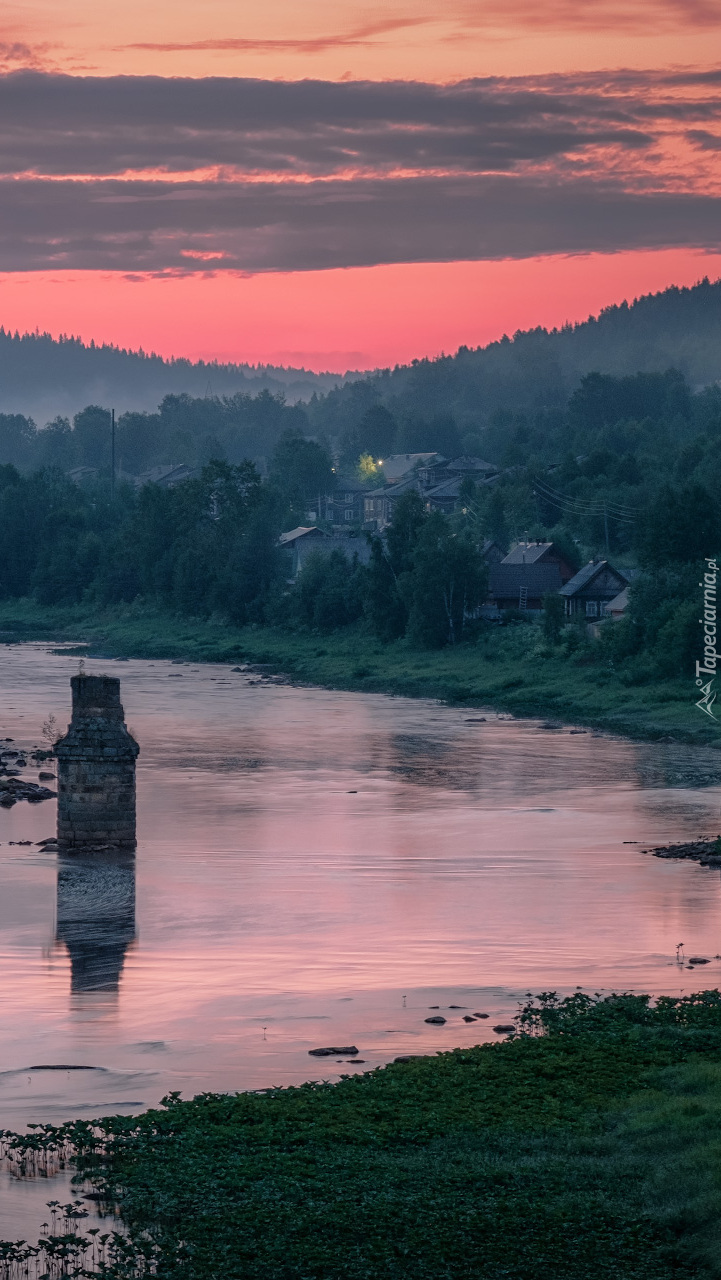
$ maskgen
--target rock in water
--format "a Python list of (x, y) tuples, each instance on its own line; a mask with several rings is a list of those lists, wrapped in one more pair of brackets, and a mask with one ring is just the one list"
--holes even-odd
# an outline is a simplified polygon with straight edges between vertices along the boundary
[(353, 1046), (347, 1046), (343, 1047), (330, 1047), (318, 1048), (308, 1051), (310, 1056), (321, 1057), (336, 1057), (340, 1056), (347, 1057), (354, 1057), (358, 1055), (359, 1051), (357, 1047)]
[(438, 1025), (442, 1025), (446, 1023), (446, 1019), (441, 1016), (432, 1016), (424, 1020), (427, 1024)]

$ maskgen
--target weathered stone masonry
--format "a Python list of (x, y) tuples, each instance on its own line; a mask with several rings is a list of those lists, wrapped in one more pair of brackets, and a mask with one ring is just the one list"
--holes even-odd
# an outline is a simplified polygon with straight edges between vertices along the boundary
[(58, 761), (58, 842), (60, 849), (70, 852), (91, 850), (98, 847), (133, 850), (136, 844), (135, 762), (140, 749), (125, 726), (123, 708), (120, 701), (120, 682), (116, 677), (77, 675), (71, 678), (72, 698), (72, 719), (66, 735), (56, 743), (54, 753)]

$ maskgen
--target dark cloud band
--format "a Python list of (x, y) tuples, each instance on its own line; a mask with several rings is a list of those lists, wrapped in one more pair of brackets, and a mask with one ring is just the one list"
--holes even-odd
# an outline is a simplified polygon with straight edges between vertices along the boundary
[(240, 79), (165, 79), (158, 77), (79, 77), (21, 72), (0, 77), (0, 174), (107, 175), (150, 169), (178, 172), (221, 166), (244, 172), (331, 175), (351, 169), (382, 171), (406, 167), (423, 171), (452, 166), (461, 172), (509, 170), (521, 164), (605, 148), (629, 152), (650, 149), (670, 122), (705, 125), (721, 116), (721, 103), (709, 99), (706, 85), (693, 85), (682, 95), (678, 81), (668, 88), (660, 78), (550, 77), (546, 80), (475, 80), (448, 86), (410, 82), (280, 82)]
[(0, 271), (64, 268), (162, 272), (228, 269), (251, 272), (322, 269), (381, 263), (483, 259), (689, 245), (711, 249), (721, 248), (721, 198), (680, 194), (640, 195), (583, 183), (554, 187), (503, 177), (336, 182), (301, 184), (238, 184), (5, 182), (0, 200)]
[[(512, 257), (684, 245), (717, 248), (721, 239), (720, 199), (693, 172), (693, 164), (710, 164), (719, 142), (719, 73), (624, 73), (469, 81), (450, 86), (416, 83), (347, 83), (141, 77), (86, 78), (26, 72), (0, 76), (0, 271), (96, 267), (123, 271), (302, 270), (378, 263)], [(662, 148), (673, 139), (672, 165), (664, 165)], [(687, 176), (678, 162), (682, 147), (690, 158)]]

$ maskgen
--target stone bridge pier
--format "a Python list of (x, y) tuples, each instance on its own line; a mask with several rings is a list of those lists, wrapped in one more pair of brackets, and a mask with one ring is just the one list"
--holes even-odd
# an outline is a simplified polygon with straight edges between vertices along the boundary
[(120, 681), (116, 677), (77, 675), (71, 678), (72, 698), (72, 718), (67, 734), (56, 743), (54, 753), (58, 763), (58, 847), (64, 852), (90, 852), (94, 850), (134, 850), (136, 843), (136, 812), (135, 767), (139, 747), (126, 728), (120, 697)]

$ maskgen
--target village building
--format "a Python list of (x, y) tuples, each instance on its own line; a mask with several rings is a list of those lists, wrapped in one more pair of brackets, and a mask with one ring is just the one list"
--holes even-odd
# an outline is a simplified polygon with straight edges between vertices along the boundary
[(606, 615), (615, 621), (619, 621), (624, 617), (629, 601), (629, 587), (627, 586), (605, 606)]
[(290, 566), (289, 581), (294, 581), (302, 570), (310, 555), (316, 552), (329, 555), (334, 551), (340, 551), (351, 564), (355, 557), (363, 564), (367, 564), (370, 559), (371, 551), (368, 539), (362, 534), (335, 532), (327, 532), (316, 526), (305, 527), (301, 526), (280, 535), (278, 545), (290, 552)]
[(187, 480), (195, 478), (200, 474), (199, 469), (190, 467), (185, 464), (163, 464), (150, 469), (134, 478), (135, 488), (140, 489), (146, 485), (152, 484), (164, 489), (171, 489)]
[(498, 543), (489, 544), (485, 557), (489, 565), (489, 584), (488, 597), (483, 611), (486, 616), (495, 616), (510, 610), (537, 613), (542, 610), (544, 595), (558, 593), (564, 584), (573, 577), (573, 568), (553, 542), (526, 542), (517, 543), (508, 554), (498, 557)]
[(565, 611), (568, 618), (585, 618), (591, 622), (607, 616), (608, 605), (618, 597), (628, 585), (629, 579), (626, 575), (612, 566), (605, 560), (589, 562), (572, 578), (564, 584), (560, 591), (565, 600)]
[(426, 511), (439, 510), (447, 514), (453, 513), (461, 504), (461, 490), (464, 479), (470, 477), (478, 484), (488, 484), (496, 479), (498, 472), (494, 465), (477, 458), (465, 457), (449, 461), (438, 454), (409, 454), (395, 456), (383, 463), (384, 474), (389, 478), (389, 462), (393, 474), (403, 466), (405, 472), (395, 482), (366, 493), (364, 507), (364, 524), (367, 529), (381, 531), (392, 521), (395, 504), (410, 488), (422, 495)]
[[(440, 510), (447, 514), (451, 514), (463, 506), (462, 489), (466, 476), (459, 474), (455, 475), (450, 474), (448, 478), (424, 492), (425, 507), (426, 511)], [(490, 484), (496, 479), (496, 475), (480, 476), (473, 481), (477, 486)]]
[(421, 453), (410, 453), (390, 455), (384, 459), (378, 460), (383, 469), (383, 473), (387, 484), (393, 485), (405, 477), (436, 460), (443, 460), (441, 455), (435, 452), (425, 452)]
[(481, 557), (488, 565), (500, 563), (505, 558), (506, 552), (496, 540), (492, 539), (487, 539), (481, 548)]
[(421, 486), (418, 474), (414, 473), (395, 484), (367, 492), (364, 499), (364, 527), (370, 531), (382, 531), (392, 520), (396, 504), (403, 495), (410, 491), (421, 492)]
[(450, 460), (444, 459), (438, 454), (435, 459), (423, 465), (418, 467), (418, 474), (424, 488), (428, 489), (456, 478), (460, 481), (465, 478), (469, 478), (477, 483), (482, 482), (498, 474), (498, 469), (494, 464), (486, 462), (480, 458), (465, 456)]
[(562, 587), (561, 571), (558, 562), (509, 563), (507, 557), (500, 562), (490, 563), (488, 597), (482, 612), (484, 616), (495, 617), (506, 611), (514, 611), (538, 613), (542, 610), (544, 595), (558, 593)]
[(365, 498), (368, 492), (367, 487), (356, 478), (341, 475), (336, 477), (336, 487), (334, 492), (319, 497), (319, 510), (308, 512), (308, 518), (325, 520), (332, 525), (343, 527), (350, 525), (361, 525), (365, 518)]
[(507, 565), (521, 565), (556, 564), (559, 569), (562, 584), (570, 580), (574, 575), (574, 570), (562, 553), (553, 542), (526, 542), (518, 542), (503, 559), (503, 563)]

